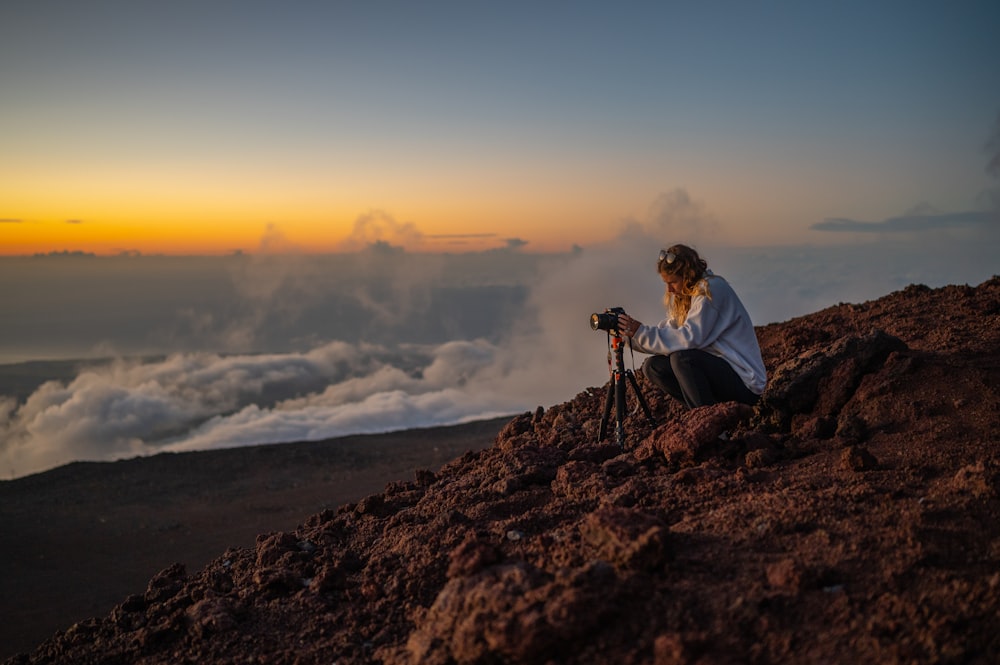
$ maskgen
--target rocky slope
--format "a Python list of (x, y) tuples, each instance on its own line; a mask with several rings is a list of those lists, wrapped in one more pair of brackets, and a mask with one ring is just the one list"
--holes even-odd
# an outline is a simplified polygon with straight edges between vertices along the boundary
[(772, 382), (756, 410), (727, 404), (686, 411), (638, 380), (659, 424), (652, 428), (637, 409), (626, 419), (627, 449), (597, 438), (606, 393), (601, 387), (585, 390), (569, 402), (514, 418), (488, 447), (349, 505), (314, 515), (293, 532), (261, 533), (254, 548), (229, 549), (199, 572), (173, 566), (153, 577), (145, 591), (123, 599), (110, 615), (77, 624), (11, 663), (382, 663), (386, 665), (482, 663), (995, 663), (1000, 654), (1000, 278), (975, 287), (909, 288), (865, 304), (845, 304), (757, 330)]

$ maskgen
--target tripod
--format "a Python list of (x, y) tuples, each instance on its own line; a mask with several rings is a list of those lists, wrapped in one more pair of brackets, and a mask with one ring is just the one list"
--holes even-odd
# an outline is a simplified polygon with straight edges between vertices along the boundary
[[(616, 329), (608, 332), (610, 347), (608, 358), (611, 377), (608, 388), (603, 416), (600, 425), (599, 441), (603, 441), (606, 437), (608, 423), (613, 402), (616, 410), (616, 440), (620, 448), (625, 449), (625, 438), (624, 421), (627, 409), (626, 400), (626, 380), (630, 383), (651, 427), (657, 426), (650, 410), (640, 390), (633, 371), (624, 367), (623, 351), (624, 341), (621, 335)], [(615, 363), (614, 368), (610, 368), (613, 353)]]

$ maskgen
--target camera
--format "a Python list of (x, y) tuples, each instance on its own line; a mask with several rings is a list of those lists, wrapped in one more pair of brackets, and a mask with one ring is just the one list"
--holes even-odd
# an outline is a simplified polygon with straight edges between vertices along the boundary
[(592, 313), (590, 320), (590, 324), (593, 331), (602, 330), (618, 333), (619, 316), (625, 314), (625, 310), (619, 306), (606, 309), (603, 313)]

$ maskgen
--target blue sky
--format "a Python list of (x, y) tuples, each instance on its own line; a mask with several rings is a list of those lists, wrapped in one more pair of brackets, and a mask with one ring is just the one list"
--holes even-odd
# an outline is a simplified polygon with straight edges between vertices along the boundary
[(0, 83), (5, 91), (0, 120), (6, 155), (0, 173), (0, 229), (11, 247), (181, 253), (256, 250), (267, 228), (278, 228), (299, 250), (324, 251), (347, 248), (358, 217), (377, 210), (397, 221), (380, 238), (419, 250), (482, 248), (519, 238), (528, 249), (560, 250), (613, 238), (623, 220), (644, 218), (661, 195), (681, 188), (717, 221), (717, 243), (753, 245), (843, 242), (845, 237), (811, 227), (829, 218), (876, 222), (921, 210), (941, 215), (984, 209), (984, 192), (997, 184), (986, 171), (988, 141), (1000, 118), (1000, 5), (994, 2), (533, 3), (433, 2), (97, 2), (9, 2), (0, 7)]

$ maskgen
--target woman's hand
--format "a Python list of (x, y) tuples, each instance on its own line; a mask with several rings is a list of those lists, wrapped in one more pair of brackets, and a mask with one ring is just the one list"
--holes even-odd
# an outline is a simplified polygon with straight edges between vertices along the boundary
[(627, 337), (632, 337), (637, 331), (642, 324), (626, 314), (620, 314), (618, 318), (618, 329), (621, 334)]

